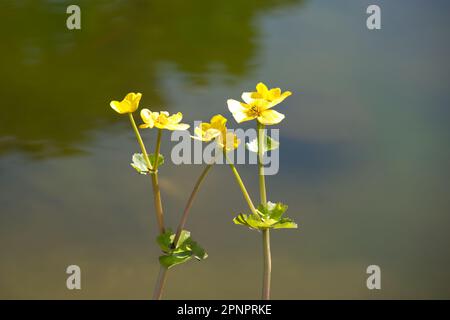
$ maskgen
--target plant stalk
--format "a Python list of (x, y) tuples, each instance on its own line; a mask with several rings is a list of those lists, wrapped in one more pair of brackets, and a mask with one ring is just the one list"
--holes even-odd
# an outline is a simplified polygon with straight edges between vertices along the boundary
[[(271, 230), (267, 229), (262, 230), (263, 246), (263, 279), (262, 296), (262, 300), (270, 300), (271, 276), (271, 261), (270, 238), (270, 231)], [(265, 150), (264, 149), (264, 125), (257, 122), (258, 138), (258, 161), (260, 193), (261, 203), (266, 206), (267, 200), (265, 182), (265, 178), (263, 160)]]
[(271, 278), (271, 260), (270, 237), (270, 233), (269, 229), (262, 230), (263, 244), (264, 269), (263, 276), (263, 283), (262, 296), (262, 300), (270, 300)]
[(264, 125), (257, 122), (258, 138), (258, 163), (259, 175), (260, 195), (261, 203), (266, 206), (267, 200), (266, 193), (265, 178), (263, 161), (264, 153)]
[[(162, 129), (158, 129), (158, 133), (156, 146), (155, 151), (155, 162), (154, 166), (152, 165), (143, 141), (136, 124), (132, 113), (129, 113), (129, 117), (134, 131), (142, 152), (145, 161), (147, 166), (151, 172), (150, 173), (152, 181), (154, 201), (159, 230), (161, 234), (165, 232), (163, 215), (163, 211), (158, 178), (158, 174), (157, 170), (158, 166), (158, 160), (161, 142)], [(161, 299), (164, 286), (167, 275), (167, 269), (161, 266), (156, 284), (154, 291), (153, 298), (159, 300)]]
[(138, 128), (136, 124), (132, 113), (129, 113), (130, 123), (131, 121), (132, 126), (141, 149), (144, 159), (145, 160), (148, 167), (151, 171), (153, 169), (152, 165), (149, 159), (147, 151), (141, 136), (139, 132)]
[(230, 168), (231, 168), (234, 175), (244, 197), (250, 209), (253, 214), (258, 215), (258, 212), (257, 212), (255, 207), (244, 184), (236, 168), (233, 163), (232, 164), (226, 153), (224, 150), (224, 154), (227, 159), (229, 163)]
[(214, 164), (214, 161), (213, 163), (206, 165), (206, 166), (201, 174), (198, 179), (193, 189), (186, 205), (181, 219), (178, 226), (175, 238), (174, 239), (174, 245), (176, 246), (177, 243), (180, 237), (186, 223), (190, 210), (190, 209), (202, 183), (208, 174), (210, 170)]
[(164, 268), (161, 264), (158, 276), (153, 295), (153, 300), (161, 300), (164, 287), (167, 277), (167, 272), (168, 270), (165, 266)]
[[(154, 202), (160, 235), (165, 232), (164, 221), (163, 209), (158, 178), (158, 165), (159, 153), (161, 144), (162, 130), (158, 128), (157, 140), (155, 150), (155, 161), (152, 174), (151, 175), (153, 188)], [(167, 268), (160, 266), (160, 270), (154, 290), (153, 299), (158, 300), (162, 299), (162, 294), (167, 276)]]
[(160, 234), (163, 234), (165, 231), (163, 210), (161, 197), (158, 176), (158, 161), (161, 142), (162, 130), (158, 128), (157, 140), (155, 150), (155, 162), (153, 165), (153, 172), (151, 172), (151, 176), (153, 188), (154, 202), (158, 224)]

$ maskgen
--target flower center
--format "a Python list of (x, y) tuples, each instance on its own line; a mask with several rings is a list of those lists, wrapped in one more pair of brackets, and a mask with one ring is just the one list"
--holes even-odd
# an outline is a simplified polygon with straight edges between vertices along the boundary
[(251, 116), (255, 116), (256, 117), (260, 116), (260, 110), (258, 106), (254, 105), (250, 108), (250, 112)]
[(168, 120), (166, 116), (162, 114), (160, 114), (157, 119), (157, 123), (158, 122), (163, 125), (167, 124), (168, 122)]

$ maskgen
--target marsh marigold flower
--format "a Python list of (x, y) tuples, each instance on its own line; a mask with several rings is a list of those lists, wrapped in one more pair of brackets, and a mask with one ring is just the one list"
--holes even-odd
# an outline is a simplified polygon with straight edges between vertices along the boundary
[(111, 108), (113, 109), (120, 114), (132, 113), (138, 109), (139, 103), (142, 96), (142, 94), (140, 93), (128, 93), (125, 98), (121, 101), (111, 101), (110, 104)]
[(209, 123), (202, 123), (194, 129), (195, 136), (192, 136), (192, 138), (199, 140), (208, 142), (217, 139), (217, 143), (219, 146), (227, 151), (235, 150), (239, 145), (240, 141), (234, 133), (227, 131), (226, 123), (227, 119), (219, 114), (212, 117)]
[(256, 119), (262, 124), (267, 125), (271, 125), (276, 124), (280, 122), (284, 119), (284, 115), (274, 110), (269, 109), (272, 107), (268, 101), (259, 99), (253, 100), (248, 104), (231, 99), (227, 101), (229, 111), (230, 111), (237, 122), (239, 123), (251, 120)]
[(256, 87), (257, 92), (245, 92), (241, 95), (244, 102), (240, 102), (236, 100), (230, 99), (227, 102), (229, 111), (230, 111), (235, 119), (239, 123), (255, 119), (265, 125), (271, 125), (280, 123), (284, 119), (284, 115), (272, 109), (271, 108), (280, 103), (287, 97), (293, 94), (289, 91), (287, 91), (282, 93), (280, 88), (268, 89), (263, 83), (259, 83)]
[(274, 88), (269, 90), (264, 83), (261, 82), (256, 85), (256, 92), (244, 92), (242, 95), (242, 99), (245, 103), (249, 103), (255, 99), (262, 99), (267, 101), (272, 107), (282, 102), (286, 98), (292, 94), (289, 90), (282, 93), (280, 88)]
[(171, 115), (166, 111), (156, 112), (152, 112), (147, 109), (142, 109), (140, 114), (142, 119), (144, 123), (139, 126), (141, 128), (151, 128), (155, 127), (161, 129), (165, 129), (174, 131), (175, 130), (185, 130), (189, 128), (188, 124), (179, 123), (182, 119), (182, 114), (181, 112)]

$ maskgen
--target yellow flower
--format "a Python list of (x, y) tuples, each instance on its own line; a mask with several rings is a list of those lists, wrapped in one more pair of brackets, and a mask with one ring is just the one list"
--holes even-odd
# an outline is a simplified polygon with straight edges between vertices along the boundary
[(155, 127), (160, 129), (175, 130), (185, 130), (189, 128), (188, 124), (179, 123), (182, 119), (182, 114), (181, 112), (171, 115), (166, 111), (156, 112), (152, 112), (147, 109), (142, 109), (140, 114), (142, 119), (144, 123), (139, 126), (141, 128), (151, 128)]
[(230, 111), (235, 119), (239, 123), (251, 120), (256, 119), (262, 124), (267, 125), (271, 125), (280, 123), (284, 119), (284, 115), (274, 110), (269, 109), (273, 106), (269, 101), (260, 99), (253, 100), (249, 103), (245, 103), (241, 102), (231, 99), (227, 101), (229, 111)]
[(258, 99), (262, 99), (268, 101), (272, 107), (282, 102), (286, 98), (292, 94), (289, 90), (282, 93), (280, 88), (274, 88), (269, 90), (264, 83), (261, 82), (256, 85), (256, 92), (245, 92), (242, 94), (242, 98), (245, 103), (249, 103), (253, 100)]
[(284, 115), (274, 110), (270, 109), (280, 103), (287, 97), (292, 94), (289, 90), (282, 93), (280, 88), (274, 88), (269, 90), (266, 85), (260, 82), (256, 87), (257, 92), (244, 92), (241, 99), (245, 102), (241, 102), (231, 99), (227, 101), (229, 111), (233, 114), (233, 116), (238, 123), (255, 119), (257, 119), (261, 124), (268, 125), (278, 124), (284, 119)]
[(209, 123), (202, 123), (194, 129), (195, 136), (192, 138), (204, 141), (210, 141), (223, 133), (227, 131), (226, 125), (227, 119), (219, 114), (212, 117)]
[(132, 113), (138, 109), (139, 103), (142, 96), (142, 94), (140, 93), (128, 93), (125, 98), (121, 101), (111, 101), (110, 104), (111, 108), (113, 109), (120, 114), (131, 113)]
[(226, 150), (227, 152), (235, 149), (239, 147), (240, 141), (234, 133), (230, 132), (226, 132), (223, 136), (223, 134), (219, 135), (217, 139), (217, 143), (221, 148)]
[(194, 129), (195, 136), (192, 136), (192, 138), (203, 141), (212, 141), (213, 139), (217, 139), (217, 144), (222, 148), (228, 151), (235, 149), (239, 146), (240, 141), (234, 133), (227, 131), (226, 125), (227, 119), (219, 114), (212, 117), (209, 123), (202, 123)]

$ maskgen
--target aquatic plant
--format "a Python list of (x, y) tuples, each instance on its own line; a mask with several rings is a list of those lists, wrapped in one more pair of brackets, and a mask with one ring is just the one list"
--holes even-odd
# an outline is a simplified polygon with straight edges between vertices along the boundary
[[(203, 182), (215, 163), (218, 156), (222, 155), (231, 169), (250, 211), (246, 214), (238, 214), (233, 220), (235, 224), (245, 226), (252, 230), (256, 230), (262, 233), (263, 245), (263, 262), (264, 268), (262, 286), (262, 299), (270, 299), (271, 269), (270, 229), (297, 228), (296, 224), (289, 218), (283, 216), (288, 206), (280, 202), (274, 203), (267, 200), (267, 196), (263, 161), (264, 154), (279, 147), (279, 143), (265, 134), (265, 126), (277, 124), (283, 120), (285, 116), (272, 108), (280, 103), (287, 97), (291, 95), (290, 91), (282, 92), (279, 88), (269, 89), (262, 83), (258, 83), (255, 92), (245, 92), (241, 95), (244, 102), (229, 99), (227, 102), (228, 108), (237, 122), (256, 120), (257, 138), (246, 144), (248, 151), (257, 153), (260, 196), (260, 205), (255, 206), (236, 167), (227, 155), (240, 146), (240, 141), (236, 135), (227, 129), (227, 119), (219, 114), (213, 116), (209, 122), (200, 123), (194, 130), (193, 139), (200, 140), (204, 142), (216, 142), (219, 152), (211, 162), (207, 163), (195, 184), (186, 205), (175, 233), (164, 225), (164, 214), (158, 177), (160, 167), (164, 162), (164, 156), (160, 153), (160, 149), (163, 130), (187, 130), (190, 125), (181, 123), (183, 116), (181, 112), (171, 115), (165, 111), (152, 112), (148, 109), (142, 109), (140, 115), (143, 123), (137, 126), (133, 114), (138, 108), (142, 95), (138, 93), (130, 93), (121, 101), (111, 101), (110, 106), (120, 114), (128, 114), (139, 145), (142, 153), (134, 153), (131, 165), (139, 174), (151, 176), (156, 219), (158, 224), (159, 234), (156, 239), (163, 254), (159, 257), (160, 269), (153, 295), (153, 299), (161, 299), (168, 271), (173, 266), (184, 263), (194, 258), (202, 260), (208, 256), (204, 249), (192, 238), (190, 232), (184, 228), (191, 208)], [(149, 154), (141, 136), (139, 129), (158, 129), (154, 153)]]

